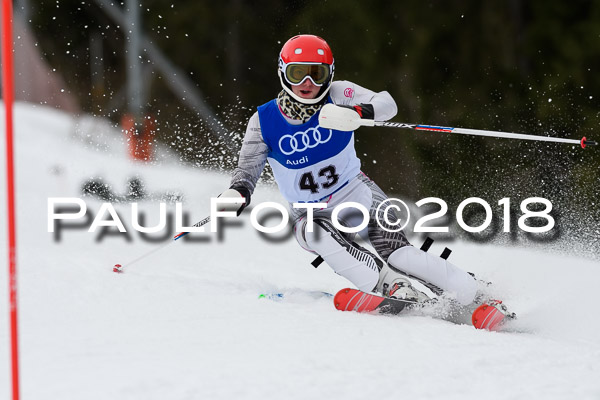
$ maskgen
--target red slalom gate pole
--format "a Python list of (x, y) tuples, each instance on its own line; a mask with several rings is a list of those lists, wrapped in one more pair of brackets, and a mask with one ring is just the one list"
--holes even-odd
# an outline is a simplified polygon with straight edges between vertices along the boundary
[(8, 216), (8, 228), (9, 300), (11, 348), (12, 392), (12, 400), (19, 400), (19, 379), (17, 313), (16, 244), (16, 234), (14, 168), (13, 139), (13, 109), (14, 91), (12, 21), (13, 17), (12, 0), (2, 0), (2, 77), (3, 97), (5, 106), (6, 140)]

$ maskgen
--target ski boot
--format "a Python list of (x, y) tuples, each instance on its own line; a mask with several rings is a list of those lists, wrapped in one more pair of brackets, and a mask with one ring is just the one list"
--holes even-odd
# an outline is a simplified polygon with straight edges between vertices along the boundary
[(431, 299), (424, 293), (414, 288), (411, 283), (407, 278), (393, 270), (386, 264), (384, 264), (380, 272), (379, 280), (376, 287), (376, 291), (380, 293), (385, 297), (387, 297), (404, 300), (409, 300), (422, 303)]

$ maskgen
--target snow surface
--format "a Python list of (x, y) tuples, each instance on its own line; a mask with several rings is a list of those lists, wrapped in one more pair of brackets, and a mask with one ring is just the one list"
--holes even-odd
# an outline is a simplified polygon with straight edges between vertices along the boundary
[[(495, 289), (519, 317), (508, 332), (489, 332), (428, 317), (411, 315), (392, 317), (336, 312), (330, 298), (312, 298), (310, 291), (334, 292), (350, 285), (324, 265), (315, 270), (309, 264), (313, 257), (289, 238), (277, 243), (265, 241), (251, 226), (246, 214), (237, 225), (224, 227), (222, 240), (208, 234), (196, 234), (203, 242), (174, 242), (127, 268), (123, 274), (112, 273), (113, 263), (126, 263), (168, 242), (147, 243), (131, 230), (130, 243), (121, 236), (108, 236), (98, 243), (96, 234), (80, 230), (64, 231), (60, 243), (47, 230), (47, 198), (52, 197), (80, 197), (82, 184), (91, 177), (101, 177), (117, 191), (124, 192), (128, 177), (141, 177), (149, 192), (178, 192), (184, 195), (184, 209), (195, 223), (206, 215), (210, 199), (227, 187), (229, 176), (182, 166), (171, 156), (149, 165), (129, 161), (121, 135), (103, 120), (72, 117), (55, 110), (19, 103), (15, 112), (17, 164), (19, 321), (22, 399), (363, 399), (367, 398), (440, 399), (600, 399), (599, 295), (600, 262), (544, 250), (463, 243), (453, 243), (453, 262), (495, 283)], [(2, 211), (0, 262), (0, 398), (10, 397), (5, 211)], [(252, 202), (284, 201), (273, 187), (260, 185)], [(287, 292), (287, 300), (280, 302), (257, 298), (260, 293)], [(127, 227), (131, 228), (130, 206), (115, 205)], [(140, 202), (141, 211), (157, 215), (157, 200)], [(94, 217), (102, 202), (86, 197), (86, 202)], [(5, 194), (4, 164), (0, 181)], [(5, 195), (0, 200), (1, 211), (6, 208)]]

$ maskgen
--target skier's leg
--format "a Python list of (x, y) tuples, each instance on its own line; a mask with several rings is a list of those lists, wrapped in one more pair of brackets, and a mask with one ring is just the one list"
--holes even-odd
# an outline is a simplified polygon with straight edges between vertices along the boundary
[[(296, 224), (297, 239), (302, 246), (320, 255), (335, 272), (352, 282), (359, 289), (370, 293), (375, 287), (379, 278), (379, 271), (383, 263), (372, 253), (353, 242), (337, 230), (327, 218), (315, 217), (312, 232), (308, 232), (305, 219)], [(298, 233), (302, 234), (299, 238)]]
[[(312, 225), (307, 227), (306, 212), (294, 212), (298, 209), (292, 208), (292, 215), (295, 221), (294, 230), (297, 241), (305, 249), (320, 255), (335, 272), (349, 280), (358, 288), (369, 293), (375, 288), (383, 262), (372, 252), (354, 243), (355, 233), (341, 232), (332, 225), (332, 214), (336, 208), (347, 202), (352, 202), (361, 204), (368, 210), (371, 204), (371, 196), (370, 191), (360, 180), (355, 178), (348, 183), (343, 189), (326, 199), (327, 207), (314, 211)], [(364, 222), (364, 215), (354, 207), (342, 207), (337, 214), (337, 221), (342, 225), (348, 227), (358, 227)], [(363, 231), (367, 230), (366, 226)]]
[[(399, 271), (390, 269), (387, 263), (389, 257), (396, 249), (408, 246), (411, 246), (403, 231), (395, 231), (397, 228), (386, 223), (384, 217), (385, 207), (378, 209), (379, 205), (388, 198), (376, 184), (362, 173), (358, 178), (369, 193), (370, 212), (368, 228), (366, 238), (375, 249), (379, 256), (386, 262), (380, 270), (379, 278), (376, 290), (385, 296), (398, 298), (415, 300), (421, 302), (430, 299), (426, 294), (414, 288), (408, 278)], [(393, 211), (388, 211), (387, 218), (393, 225), (398, 219)]]
[[(388, 199), (381, 189), (372, 181), (364, 175), (360, 177), (370, 189), (372, 194), (372, 204), (370, 214), (369, 233), (369, 240), (380, 256), (387, 263), (381, 270), (377, 290), (387, 296), (393, 296), (396, 289), (405, 285), (406, 276), (416, 279), (437, 294), (446, 292), (456, 296), (457, 301), (463, 304), (469, 304), (475, 297), (477, 290), (476, 281), (471, 275), (445, 260), (417, 249), (411, 245), (402, 231), (394, 232), (395, 227), (386, 223), (383, 213), (385, 208), (381, 207), (377, 215), (377, 210), (380, 204)], [(388, 210), (387, 220), (393, 223), (397, 222), (397, 217), (392, 210)], [(421, 295), (419, 300), (424, 299)]]
[(399, 220), (393, 209), (389, 209), (385, 216), (386, 207), (379, 208), (380, 204), (389, 199), (374, 181), (370, 180), (366, 175), (362, 174), (358, 177), (368, 189), (370, 193), (370, 212), (368, 228), (368, 240), (381, 258), (387, 262), (388, 258), (396, 249), (411, 245), (405, 234), (402, 230), (396, 231), (397, 227), (387, 223), (386, 220), (394, 224)]
[[(446, 260), (415, 248), (412, 246), (406, 246), (396, 250), (388, 257), (388, 267), (391, 273), (396, 272), (400, 272), (421, 282), (437, 294), (445, 293), (455, 297), (458, 302), (464, 305), (468, 305), (474, 301), (478, 289), (476, 281), (471, 275)], [(383, 276), (382, 283), (386, 281), (386, 277)]]
[(369, 292), (373, 290), (378, 280), (379, 272), (383, 263), (376, 255), (352, 241), (350, 237), (346, 236), (335, 229), (331, 222), (327, 219), (320, 219), (318, 218), (314, 221), (317, 228), (313, 233), (306, 232), (306, 237), (309, 245), (319, 253), (336, 273), (345, 277), (356, 285), (360, 289)]

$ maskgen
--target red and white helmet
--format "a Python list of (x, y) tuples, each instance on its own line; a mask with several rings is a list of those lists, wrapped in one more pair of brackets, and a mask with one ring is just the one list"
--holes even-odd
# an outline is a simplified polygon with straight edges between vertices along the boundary
[[(305, 34), (293, 37), (284, 44), (280, 53), (278, 73), (282, 87), (288, 94), (298, 101), (305, 104), (315, 104), (320, 102), (327, 94), (330, 88), (334, 73), (334, 60), (332, 52), (326, 41), (318, 36)], [(299, 85), (307, 79), (310, 79), (314, 84), (321, 87), (315, 99), (308, 99), (302, 98), (293, 93), (292, 89), (292, 85)]]

